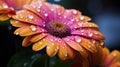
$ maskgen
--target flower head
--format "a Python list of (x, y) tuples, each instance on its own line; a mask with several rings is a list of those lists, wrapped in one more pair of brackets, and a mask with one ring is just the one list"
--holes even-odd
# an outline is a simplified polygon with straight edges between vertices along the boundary
[(8, 19), (13, 15), (14, 15), (16, 11), (22, 9), (25, 4), (29, 4), (29, 3), (37, 1), (38, 0), (0, 0), (0, 21), (3, 21)]
[(120, 51), (116, 50), (114, 50), (111, 52), (107, 49), (109, 48), (99, 48), (98, 46), (98, 51), (95, 53), (89, 53), (89, 54), (88, 58), (84, 58), (80, 55), (77, 55), (76, 59), (75, 57), (75, 61), (71, 64), (71, 67), (77, 67), (75, 66), (80, 67), (120, 67)]
[(88, 18), (90, 17), (84, 16), (78, 10), (72, 9), (66, 9), (63, 7), (59, 5), (53, 4), (48, 3), (44, 1), (38, 1), (24, 6), (24, 10), (18, 11), (17, 12), (15, 16), (13, 16), (13, 20), (11, 20), (11, 24), (16, 27), (18, 27), (18, 29), (13, 33), (17, 34), (15, 35), (26, 36), (23, 41), (22, 46), (28, 46), (31, 44), (33, 44), (32, 48), (34, 51), (38, 51), (46, 47), (46, 51), (49, 56), (52, 57), (57, 54), (60, 58), (62, 60), (73, 59), (76, 53), (74, 52), (78, 51), (82, 56), (87, 57), (88, 53), (86, 52), (89, 51), (93, 53), (97, 51), (96, 46), (103, 46), (103, 42), (104, 38), (103, 34), (100, 32), (97, 25), (91, 22), (88, 22), (92, 19)]

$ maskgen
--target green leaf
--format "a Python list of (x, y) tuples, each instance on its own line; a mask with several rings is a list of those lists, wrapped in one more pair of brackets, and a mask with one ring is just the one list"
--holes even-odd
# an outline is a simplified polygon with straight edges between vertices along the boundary
[(39, 56), (40, 58), (40, 54), (36, 53), (32, 51), (27, 50), (25, 51), (21, 51), (17, 53), (12, 57), (7, 66), (8, 67), (29, 67), (32, 62), (33, 64), (33, 61), (37, 59)]

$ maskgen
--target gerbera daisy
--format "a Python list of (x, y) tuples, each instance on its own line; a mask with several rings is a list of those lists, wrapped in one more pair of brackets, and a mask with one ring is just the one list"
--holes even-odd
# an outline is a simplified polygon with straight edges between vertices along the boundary
[(100, 32), (97, 25), (91, 22), (87, 22), (91, 20), (89, 17), (85, 16), (82, 15), (78, 10), (72, 9), (66, 9), (63, 7), (59, 5), (53, 4), (48, 3), (44, 1), (38, 1), (24, 6), (24, 10), (18, 11), (14, 17), (13, 15), (13, 20), (11, 20), (11, 24), (16, 27), (20, 27), (14, 32), (14, 34), (22, 36), (26, 36), (23, 41), (22, 46), (28, 46), (31, 44), (33, 44), (32, 48), (34, 51), (38, 51), (46, 47), (46, 51), (49, 56), (52, 57), (57, 54), (58, 54), (59, 58), (62, 60), (72, 59), (75, 55), (77, 53), (73, 53), (76, 51), (80, 52), (81, 55), (85, 57), (87, 57), (88, 53), (86, 52), (89, 51), (93, 53), (97, 51), (96, 46), (103, 46), (103, 42), (104, 38), (103, 34)]
[(71, 67), (120, 67), (120, 51), (116, 50), (114, 50), (111, 52), (106, 48), (99, 48), (98, 46), (98, 51), (95, 53), (89, 53), (89, 54), (88, 58), (85, 58), (80, 55), (76, 55), (78, 56), (76, 57), (74, 62), (71, 64)]
[[(38, 1), (36, 0), (0, 0), (0, 21), (3, 21), (8, 19), (13, 15), (14, 15), (16, 11), (22, 9), (23, 7), (23, 5), (28, 4), (32, 2)], [(42, 1), (43, 1), (44, 0), (42, 0)]]

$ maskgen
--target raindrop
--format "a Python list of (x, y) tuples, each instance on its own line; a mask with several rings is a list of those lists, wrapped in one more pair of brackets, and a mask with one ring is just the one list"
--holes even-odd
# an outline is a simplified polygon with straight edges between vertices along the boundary
[(61, 13), (58, 13), (58, 15), (61, 15)]
[(79, 43), (82, 41), (80, 38), (75, 38), (75, 41)]
[(83, 23), (78, 22), (78, 24), (81, 28), (83, 24)]
[(91, 33), (87, 35), (90, 37), (92, 37), (94, 35)]
[(64, 18), (67, 18), (67, 16), (64, 16)]
[(83, 20), (84, 18), (84, 16), (80, 16), (80, 20)]
[(53, 7), (51, 10), (52, 11), (54, 11)]
[(29, 19), (33, 19), (34, 17), (31, 15), (28, 16)]
[(2, 4), (3, 8), (8, 8), (8, 5), (4, 4)]
[(30, 27), (32, 31), (36, 31), (38, 29), (33, 25), (30, 26)]
[(62, 0), (53, 0), (56, 2), (60, 2)]
[(65, 54), (65, 58), (66, 57), (69, 55)]
[(43, 13), (45, 14), (43, 15), (47, 17), (49, 15), (47, 13)]
[(71, 19), (72, 23), (74, 20), (75, 19)]
[(80, 30), (80, 32), (84, 32), (86, 30)]
[(74, 9), (73, 14), (77, 14), (77, 11), (75, 10)]
[(17, 33), (16, 31), (15, 35), (19, 35), (18, 31)]
[(40, 12), (40, 9), (37, 9), (37, 12)]

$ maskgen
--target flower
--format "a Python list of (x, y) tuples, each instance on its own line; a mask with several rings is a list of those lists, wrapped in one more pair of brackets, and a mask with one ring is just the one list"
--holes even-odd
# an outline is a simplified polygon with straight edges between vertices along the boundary
[(35, 2), (37, 0), (0, 0), (0, 21), (3, 21), (8, 19), (13, 15), (14, 15), (16, 11), (22, 9), (25, 4), (28, 4), (32, 2)]
[(120, 51), (116, 50), (113, 50), (112, 52), (108, 54), (105, 60), (104, 65), (106, 67), (120, 67)]
[(120, 67), (120, 51), (116, 50), (113, 50), (111, 53), (108, 48), (104, 47), (106, 48), (99, 48), (98, 46), (98, 51), (95, 53), (89, 53), (89, 54), (88, 58), (84, 58), (80, 55), (76, 55), (78, 56), (74, 59), (76, 60), (71, 64), (71, 67), (77, 67), (75, 66), (80, 67)]
[(97, 25), (91, 22), (88, 21), (92, 20), (88, 17), (81, 14), (82, 13), (77, 10), (73, 9), (66, 9), (63, 7), (59, 5), (55, 4), (51, 4), (47, 2), (43, 1), (36, 1), (38, 2), (34, 2), (28, 5), (25, 5), (23, 10), (18, 11), (17, 10), (16, 15), (12, 16), (13, 20), (11, 20), (11, 24), (16, 27), (18, 27), (19, 28), (15, 30), (14, 34), (22, 36), (26, 36), (23, 41), (22, 44), (22, 46), (28, 46), (32, 44), (33, 44), (32, 49), (35, 51), (39, 51), (44, 48), (46, 47), (46, 51), (49, 56), (52, 57), (58, 54), (59, 58), (62, 60), (66, 60), (74, 58), (76, 52), (79, 52), (82, 56), (87, 57), (88, 53), (86, 52), (89, 51), (93, 53), (97, 51), (96, 46), (103, 46), (103, 42), (104, 38), (103, 34), (100, 32)]

